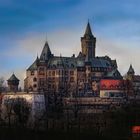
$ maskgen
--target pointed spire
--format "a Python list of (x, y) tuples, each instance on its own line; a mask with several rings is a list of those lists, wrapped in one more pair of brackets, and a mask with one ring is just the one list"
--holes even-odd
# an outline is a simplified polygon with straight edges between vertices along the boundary
[(88, 23), (86, 28), (85, 33), (84, 35), (93, 36), (90, 25), (89, 21), (88, 19)]
[(127, 74), (133, 74), (134, 75), (135, 74), (134, 67), (133, 69), (132, 65), (131, 63), (128, 71)]
[(45, 61), (49, 59), (52, 55), (48, 42), (49, 41), (46, 41), (43, 49), (40, 57), (41, 60), (45, 60)]

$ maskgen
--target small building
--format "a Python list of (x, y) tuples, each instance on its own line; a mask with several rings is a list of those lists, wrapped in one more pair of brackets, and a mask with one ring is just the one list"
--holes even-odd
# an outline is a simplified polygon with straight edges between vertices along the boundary
[(16, 74), (12, 74), (12, 76), (7, 80), (8, 86), (8, 90), (11, 92), (17, 92), (18, 90), (19, 81), (21, 81), (14, 75)]
[(101, 78), (100, 85), (100, 97), (103, 98), (122, 98), (126, 96), (125, 86), (125, 82), (122, 78), (122, 77), (119, 72), (118, 70), (114, 70), (110, 72), (108, 72), (108, 73), (102, 80)]
[(109, 79), (102, 79), (100, 82), (100, 97), (107, 98), (122, 98), (126, 96), (126, 93), (124, 89), (124, 80)]

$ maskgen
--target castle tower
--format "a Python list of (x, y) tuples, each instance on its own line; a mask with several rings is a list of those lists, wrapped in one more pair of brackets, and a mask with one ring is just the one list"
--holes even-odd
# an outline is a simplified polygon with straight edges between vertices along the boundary
[(81, 41), (82, 53), (85, 57), (86, 56), (88, 55), (88, 59), (94, 58), (95, 56), (95, 52), (96, 42), (96, 38), (93, 36), (89, 22), (88, 22), (85, 32), (84, 36), (82, 38), (81, 36)]
[(12, 76), (7, 80), (8, 84), (8, 87), (9, 91), (13, 92), (17, 92), (18, 91), (19, 79), (14, 75), (16, 74), (12, 74)]

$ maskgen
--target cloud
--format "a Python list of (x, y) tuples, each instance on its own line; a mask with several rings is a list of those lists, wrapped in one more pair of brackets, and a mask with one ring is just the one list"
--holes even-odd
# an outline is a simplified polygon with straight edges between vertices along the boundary
[(116, 59), (118, 64), (119, 69), (123, 75), (124, 74), (128, 71), (128, 69), (130, 64), (132, 64), (136, 72), (136, 74), (139, 74), (140, 72), (139, 60), (140, 56), (139, 57), (140, 51), (137, 47), (133, 47), (133, 42), (132, 42), (128, 40), (126, 42), (121, 40), (120, 42), (116, 41), (117, 42), (103, 38), (99, 38), (97, 44), (97, 54), (102, 56), (103, 55), (107, 55), (111, 57), (112, 59)]

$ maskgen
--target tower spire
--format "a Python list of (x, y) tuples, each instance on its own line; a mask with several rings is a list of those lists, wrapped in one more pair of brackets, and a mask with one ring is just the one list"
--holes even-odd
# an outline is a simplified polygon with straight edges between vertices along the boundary
[(41, 60), (45, 60), (45, 61), (49, 59), (52, 55), (49, 45), (47, 39), (45, 43), (45, 44), (40, 57)]
[(89, 36), (93, 36), (90, 25), (89, 20), (88, 18), (88, 21), (85, 32), (84, 36), (88, 35)]

